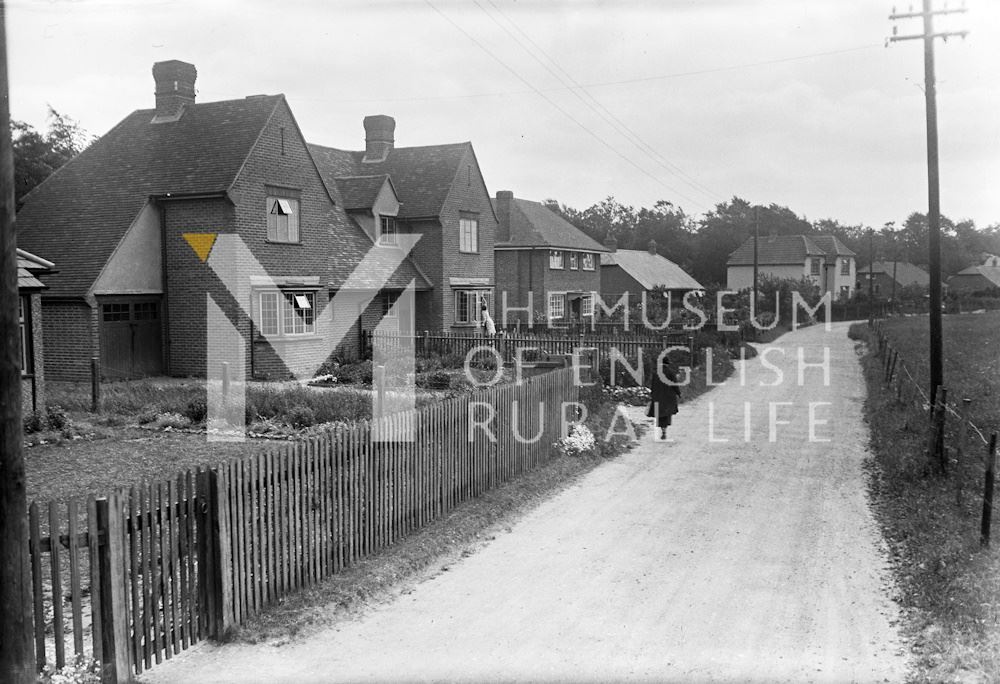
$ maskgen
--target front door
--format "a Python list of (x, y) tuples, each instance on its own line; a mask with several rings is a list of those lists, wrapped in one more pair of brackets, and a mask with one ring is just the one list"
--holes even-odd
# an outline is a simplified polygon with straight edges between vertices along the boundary
[(128, 379), (162, 374), (162, 359), (160, 307), (160, 298), (141, 297), (129, 298), (124, 297), (101, 301), (101, 376), (108, 379)]

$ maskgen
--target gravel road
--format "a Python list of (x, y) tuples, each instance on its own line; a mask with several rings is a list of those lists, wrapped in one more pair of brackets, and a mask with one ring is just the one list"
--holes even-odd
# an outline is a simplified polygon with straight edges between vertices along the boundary
[[(652, 429), (633, 452), (604, 465), (538, 507), (482, 548), (417, 585), (413, 590), (356, 618), (282, 647), (237, 645), (201, 647), (156, 668), (142, 679), (149, 682), (228, 682), (570, 680), (869, 682), (903, 680), (907, 651), (896, 628), (900, 612), (891, 600), (886, 553), (866, 499), (862, 462), (867, 456), (868, 429), (862, 418), (864, 382), (846, 324), (836, 324), (827, 332), (821, 324), (782, 336), (765, 356), (752, 359), (724, 385), (681, 407), (669, 443), (655, 442)], [(820, 368), (805, 368), (802, 385), (798, 381), (799, 354), (806, 362), (821, 361), (829, 349), (829, 384)], [(810, 440), (810, 402), (813, 406), (815, 440)]]

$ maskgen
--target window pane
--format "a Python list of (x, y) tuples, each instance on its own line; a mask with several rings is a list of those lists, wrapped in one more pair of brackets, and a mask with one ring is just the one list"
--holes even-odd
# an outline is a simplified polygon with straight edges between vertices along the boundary
[(260, 294), (260, 329), (262, 334), (267, 335), (278, 335), (278, 293), (274, 292), (269, 292)]
[(268, 197), (267, 202), (267, 240), (278, 242), (299, 242), (299, 199)]
[(457, 323), (466, 323), (470, 321), (469, 316), (469, 300), (467, 291), (461, 290), (456, 291), (456, 314), (455, 318)]

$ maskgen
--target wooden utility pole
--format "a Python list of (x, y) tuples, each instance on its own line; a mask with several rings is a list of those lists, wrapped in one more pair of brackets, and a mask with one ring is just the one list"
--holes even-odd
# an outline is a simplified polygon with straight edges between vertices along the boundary
[(0, 2), (0, 681), (21, 684), (35, 681), (32, 619), (29, 574), (26, 484), (22, 448), (21, 364), (16, 249), (14, 180), (8, 87), (5, 3)]
[(758, 297), (758, 281), (759, 263), (758, 254), (759, 232), (759, 207), (754, 206), (754, 243), (753, 266), (753, 299), (751, 309), (755, 316), (757, 315)]
[(928, 174), (929, 269), (930, 273), (929, 295), (930, 303), (929, 321), (930, 325), (930, 403), (933, 407), (937, 391), (943, 382), (943, 354), (941, 294), (940, 233), (940, 211), (936, 89), (934, 62), (934, 39), (939, 38), (946, 39), (953, 36), (965, 37), (969, 31), (948, 31), (935, 33), (933, 27), (934, 15), (940, 15), (966, 12), (965, 7), (950, 9), (932, 10), (932, 0), (923, 0), (921, 12), (892, 13), (889, 18), (893, 20), (922, 17), (924, 30), (922, 34), (898, 36), (894, 28), (890, 42), (921, 39), (924, 43), (924, 55)]
[(874, 308), (874, 245), (873, 240), (874, 232), (874, 228), (869, 228), (869, 289), (869, 318), (872, 319)]

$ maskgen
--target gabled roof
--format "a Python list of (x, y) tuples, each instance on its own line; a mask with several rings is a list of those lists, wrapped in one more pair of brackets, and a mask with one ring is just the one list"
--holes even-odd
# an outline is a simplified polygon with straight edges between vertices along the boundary
[(856, 253), (851, 250), (845, 245), (834, 235), (812, 235), (808, 237), (821, 249), (825, 252), (827, 256), (856, 256)]
[[(895, 279), (897, 283), (904, 286), (909, 285), (918, 285), (925, 286), (929, 284), (930, 277), (928, 273), (919, 267), (911, 263), (902, 261), (896, 262), (887, 262), (877, 261), (872, 264), (871, 269), (875, 274), (883, 274), (892, 278), (894, 270), (896, 275)], [(857, 269), (858, 276), (869, 273), (869, 266)]]
[[(513, 198), (510, 204), (510, 240), (496, 243), (496, 248), (511, 247), (550, 247), (595, 252), (608, 252), (607, 248), (597, 242), (560, 216), (539, 202)], [(498, 201), (492, 199), (495, 211)]]
[[(771, 236), (761, 238), (758, 249), (758, 263), (766, 265), (779, 265), (804, 264), (807, 257), (814, 256), (825, 256), (826, 252), (815, 243), (809, 236), (801, 235)], [(754, 261), (754, 238), (751, 237), (732, 253), (727, 261), (728, 266), (752, 265)]]
[(458, 172), (461, 160), (472, 147), (471, 142), (415, 147), (394, 147), (382, 162), (364, 162), (365, 151), (347, 151), (309, 143), (309, 148), (331, 193), (339, 193), (343, 202), (343, 193), (338, 184), (338, 178), (379, 175), (389, 175), (401, 203), (400, 218), (426, 218), (439, 216)]
[(619, 250), (601, 255), (601, 267), (619, 266), (646, 290), (650, 290), (657, 286), (664, 286), (670, 290), (700, 290), (705, 288), (675, 263), (658, 254), (653, 254), (646, 250)]
[(278, 95), (187, 105), (182, 116), (175, 122), (152, 124), (155, 109), (136, 110), (28, 194), (17, 218), (19, 243), (28, 249), (44, 253), (60, 264), (60, 271), (49, 279), (50, 295), (81, 296), (86, 293), (150, 196), (224, 193), (230, 189), (261, 132), (284, 96)]
[(988, 266), (979, 265), (968, 267), (951, 277), (954, 278), (961, 276), (981, 276), (997, 286), (1000, 286), (1000, 268), (996, 268)]
[(18, 290), (37, 290), (44, 289), (48, 287), (35, 277), (37, 276), (54, 273), (54, 264), (22, 249), (16, 249), (18, 284)]
[(339, 190), (342, 206), (346, 210), (372, 209), (381, 189), (387, 181), (393, 186), (391, 179), (385, 173), (380, 175), (339, 177), (334, 179)]

